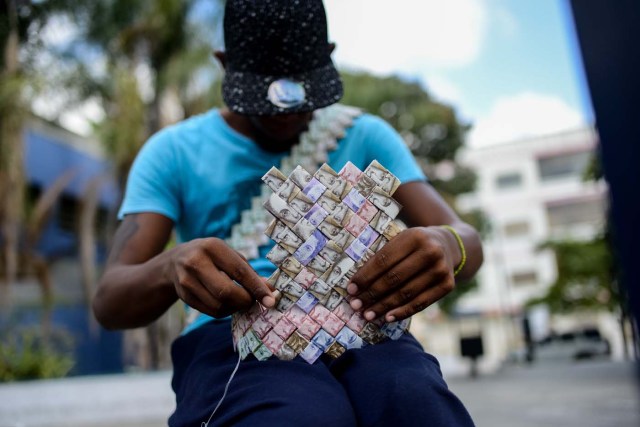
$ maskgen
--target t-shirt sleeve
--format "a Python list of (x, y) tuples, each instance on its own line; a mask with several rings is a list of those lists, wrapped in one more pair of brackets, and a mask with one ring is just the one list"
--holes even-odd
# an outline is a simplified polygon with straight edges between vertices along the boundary
[(368, 164), (375, 159), (396, 176), (403, 183), (415, 181), (425, 181), (426, 177), (407, 146), (393, 127), (380, 118), (370, 115), (366, 115), (359, 119), (368, 122), (366, 142), (367, 146)]
[(138, 154), (129, 173), (124, 198), (117, 217), (121, 219), (127, 214), (148, 212), (162, 214), (177, 223), (180, 215), (180, 205), (178, 192), (180, 175), (177, 170), (177, 162), (170, 132), (162, 131), (148, 140)]

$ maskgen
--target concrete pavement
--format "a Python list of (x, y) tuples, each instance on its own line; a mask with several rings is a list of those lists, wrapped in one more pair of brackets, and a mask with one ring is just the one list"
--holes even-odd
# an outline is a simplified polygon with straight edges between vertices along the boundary
[(475, 380), (460, 378), (447, 379), (449, 386), (466, 405), (478, 427), (622, 427), (640, 427), (640, 403), (633, 365), (606, 361), (593, 361), (573, 362), (567, 361), (542, 362), (531, 366), (508, 366), (493, 374), (479, 377)]
[[(507, 366), (494, 374), (482, 376), (475, 380), (462, 377), (447, 378), (450, 388), (463, 400), (479, 427), (640, 427), (640, 407), (632, 365), (607, 361), (587, 361), (576, 363), (565, 361), (547, 362), (531, 366)], [(174, 401), (170, 386), (170, 372), (98, 376), (4, 384), (0, 384), (0, 427), (149, 427), (166, 425), (166, 419), (173, 409)]]
[(174, 399), (170, 386), (170, 372), (155, 372), (150, 373), (76, 377), (56, 380), (30, 381), (0, 385), (0, 427), (148, 427), (167, 425), (166, 421), (175, 406)]

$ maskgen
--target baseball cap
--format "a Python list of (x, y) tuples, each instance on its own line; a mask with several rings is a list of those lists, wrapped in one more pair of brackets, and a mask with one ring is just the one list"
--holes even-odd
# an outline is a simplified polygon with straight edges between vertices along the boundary
[(271, 115), (307, 112), (333, 104), (342, 97), (343, 92), (341, 79), (331, 59), (327, 33), (326, 13), (321, 0), (227, 0), (224, 19), (224, 30), (226, 63), (222, 89), (223, 99), (230, 110), (245, 115)]

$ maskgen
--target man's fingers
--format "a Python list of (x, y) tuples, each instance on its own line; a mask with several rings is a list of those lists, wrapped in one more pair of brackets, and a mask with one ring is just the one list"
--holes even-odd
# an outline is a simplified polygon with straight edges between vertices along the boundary
[(198, 278), (213, 298), (217, 301), (224, 307), (230, 307), (235, 310), (247, 308), (253, 303), (253, 296), (244, 288), (238, 285), (225, 273), (214, 268), (203, 271), (198, 274)]
[(274, 297), (275, 298), (277, 299), (275, 294), (273, 294), (276, 290), (275, 287), (274, 287), (268, 283), (268, 278), (264, 277), (261, 277), (261, 279), (266, 286), (272, 291), (272, 294)]
[(422, 311), (432, 304), (438, 301), (449, 293), (450, 293), (454, 286), (452, 282), (447, 281), (443, 281), (428, 289), (409, 302), (397, 308), (391, 310), (386, 313), (376, 313), (376, 317), (385, 314), (385, 320), (389, 322), (402, 320)]
[(205, 286), (196, 277), (184, 274), (186, 275), (180, 278), (176, 290), (179, 296), (185, 303), (203, 313), (216, 317), (221, 307), (221, 303), (215, 299)]
[(416, 277), (410, 281), (407, 285), (395, 292), (384, 300), (369, 307), (364, 313), (365, 319), (374, 319), (384, 315), (387, 322), (392, 322), (405, 319), (418, 313), (445, 296), (451, 292), (455, 286), (453, 276), (449, 275), (444, 277), (436, 272), (431, 272)]
[(429, 305), (435, 302), (453, 290), (455, 283), (452, 272), (448, 269), (444, 260), (440, 260), (432, 263), (431, 267), (414, 277), (386, 297), (374, 302), (370, 307), (360, 308), (366, 320), (370, 320), (386, 314), (388, 322), (392, 318), (398, 321), (421, 311)]
[(217, 268), (225, 273), (245, 289), (258, 301), (267, 307), (274, 307), (276, 302), (271, 291), (264, 281), (253, 269), (236, 251), (232, 250), (222, 242), (214, 243), (210, 249), (210, 254)]
[(408, 281), (400, 287), (384, 297), (361, 309), (366, 320), (372, 320), (388, 313), (402, 306), (409, 304), (420, 296), (420, 294), (424, 293), (428, 287), (433, 286), (435, 279), (432, 273), (425, 271)]
[(363, 289), (358, 289), (351, 306), (355, 309), (360, 309), (364, 310), (393, 292), (398, 288), (404, 287), (406, 283), (427, 266), (425, 262), (421, 256), (414, 252), (377, 278), (371, 285)]
[(353, 277), (351, 281), (353, 285), (351, 289), (356, 290), (353, 286), (357, 287), (357, 291), (361, 291), (368, 288), (380, 277), (405, 258), (411, 253), (411, 249), (406, 238), (401, 234), (394, 238), (375, 254), (371, 258)]

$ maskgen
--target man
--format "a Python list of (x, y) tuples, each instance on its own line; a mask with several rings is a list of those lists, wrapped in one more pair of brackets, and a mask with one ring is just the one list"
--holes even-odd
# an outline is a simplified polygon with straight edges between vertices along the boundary
[[(221, 395), (238, 358), (232, 348), (228, 315), (247, 308), (256, 300), (271, 308), (277, 302), (265, 279), (275, 267), (263, 257), (270, 247), (260, 248), (260, 256), (248, 261), (225, 243), (242, 210), (250, 206), (250, 197), (259, 193), (261, 175), (288, 155), (310, 123), (313, 111), (339, 101), (343, 88), (330, 56), (334, 46), (328, 43), (325, 12), (321, 0), (227, 0), (224, 23), (226, 52), (215, 53), (226, 69), (223, 94), (227, 108), (206, 113), (159, 132), (147, 142), (132, 167), (120, 215), (122, 219), (93, 305), (97, 318), (106, 328), (132, 328), (150, 324), (179, 299), (202, 313), (172, 345), (177, 409), (168, 422), (173, 426), (204, 424)], [(347, 352), (335, 361), (323, 358), (312, 364), (299, 360), (242, 361), (225, 398), (211, 422), (216, 425), (363, 425), (473, 425), (463, 405), (447, 390), (436, 360), (426, 353), (409, 333), (398, 340)], [(338, 171), (348, 160), (363, 169), (375, 158), (403, 181), (394, 196), (403, 205), (402, 218), (411, 227), (394, 238), (364, 265), (348, 286), (352, 309), (361, 311), (366, 319), (402, 320), (424, 309), (451, 291), (457, 278), (471, 278), (482, 262), (481, 246), (476, 232), (460, 220), (429, 185), (399, 136), (382, 120), (366, 114), (356, 118), (329, 158), (329, 164)], [(181, 244), (163, 251), (175, 225)]]

